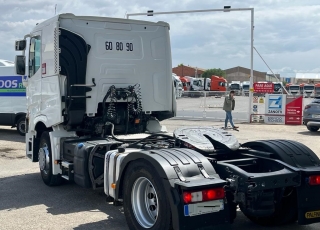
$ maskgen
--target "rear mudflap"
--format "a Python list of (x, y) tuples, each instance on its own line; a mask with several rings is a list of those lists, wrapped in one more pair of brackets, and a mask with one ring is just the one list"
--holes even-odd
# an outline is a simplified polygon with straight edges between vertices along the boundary
[(310, 185), (309, 182), (309, 176), (316, 175), (320, 175), (320, 167), (309, 167), (311, 168), (304, 169), (301, 173), (301, 177), (302, 183), (300, 184), (302, 185), (297, 188), (298, 210), (298, 223), (301, 225), (305, 225), (320, 222), (320, 185)]

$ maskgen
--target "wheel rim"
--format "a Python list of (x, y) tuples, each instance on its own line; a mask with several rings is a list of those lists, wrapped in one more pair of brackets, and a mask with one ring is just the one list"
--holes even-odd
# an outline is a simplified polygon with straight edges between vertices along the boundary
[(26, 123), (24, 122), (20, 122), (18, 126), (19, 130), (21, 133), (25, 133), (26, 131), (25, 132), (26, 127)]
[(47, 144), (44, 144), (42, 148), (39, 149), (39, 164), (40, 170), (44, 172), (46, 174), (48, 174), (50, 159), (49, 157), (49, 153), (48, 149)]
[(137, 221), (144, 228), (151, 228), (156, 223), (159, 211), (158, 199), (156, 191), (152, 183), (148, 179), (144, 177), (139, 177), (135, 182), (131, 194), (131, 198), (133, 211)]

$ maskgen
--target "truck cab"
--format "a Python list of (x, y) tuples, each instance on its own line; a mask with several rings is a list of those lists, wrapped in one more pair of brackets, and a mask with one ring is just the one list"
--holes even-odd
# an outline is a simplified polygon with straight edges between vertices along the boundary
[(295, 84), (291, 84), (293, 85), (289, 85), (289, 93), (293, 95), (300, 95), (300, 86)]
[(175, 89), (175, 94), (177, 99), (178, 98), (182, 97), (183, 92), (183, 88), (182, 83), (180, 79), (177, 75), (173, 74), (172, 75), (173, 81)]
[(283, 92), (283, 88), (282, 90), (283, 86), (282, 82), (273, 82), (274, 86), (274, 94), (282, 94)]
[(305, 84), (303, 87), (303, 96), (306, 98), (311, 98), (315, 96), (315, 86), (311, 84)]
[(315, 86), (315, 90), (314, 91), (315, 97), (319, 97), (320, 95), (320, 83), (316, 83)]
[(231, 90), (235, 91), (235, 95), (240, 96), (241, 94), (241, 83), (238, 81), (232, 81), (230, 85), (230, 92)]
[(243, 96), (249, 96), (250, 88), (250, 82), (243, 82), (242, 85), (242, 92)]

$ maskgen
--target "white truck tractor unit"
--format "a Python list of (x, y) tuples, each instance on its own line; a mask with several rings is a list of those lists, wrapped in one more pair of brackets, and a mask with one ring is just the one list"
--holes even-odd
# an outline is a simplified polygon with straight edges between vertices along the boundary
[(289, 88), (289, 93), (293, 95), (300, 95), (300, 86), (298, 85), (290, 85)]
[[(176, 106), (172, 76), (169, 25), (163, 22), (157, 23), (142, 21), (101, 17), (77, 16), (70, 14), (62, 14), (38, 24), (23, 40), (15, 42), (15, 50), (24, 52), (16, 57), (16, 74), (28, 76), (24, 81), (27, 91), (27, 112), (26, 155), (34, 162), (38, 162), (43, 182), (49, 186), (58, 186), (64, 180), (69, 180), (83, 187), (104, 190), (108, 201), (116, 205), (122, 205), (129, 230), (191, 230), (232, 223), (236, 216), (238, 207), (253, 222), (263, 225), (281, 225), (295, 221), (304, 225), (319, 222), (320, 217), (315, 210), (320, 210), (320, 161), (314, 152), (300, 143), (287, 140), (254, 141), (240, 144), (234, 136), (224, 130), (211, 127), (179, 127), (171, 134), (160, 133), (161, 127), (159, 121), (175, 116)], [(26, 73), (26, 51), (29, 65)], [(138, 134), (147, 130), (149, 134)]]
[(235, 91), (235, 95), (237, 96), (241, 96), (242, 92), (241, 94), (241, 85), (240, 81), (232, 81), (230, 85), (230, 92), (231, 90)]
[(183, 93), (183, 85), (180, 79), (177, 75), (173, 74), (172, 73), (172, 77), (174, 85), (176, 98), (181, 98)]
[(250, 88), (250, 82), (243, 82), (242, 85), (242, 92), (243, 96), (249, 96)]
[(16, 75), (15, 70), (14, 63), (6, 60), (0, 60), (0, 125), (5, 126), (11, 126), (12, 128), (16, 127), (20, 135), (25, 135), (25, 123), (26, 109), (26, 90), (22, 82), (22, 76)]
[(282, 82), (273, 82), (274, 86), (274, 94), (283, 94), (283, 86)]
[(303, 87), (303, 96), (306, 98), (313, 98), (315, 94), (315, 86), (310, 84), (305, 84)]

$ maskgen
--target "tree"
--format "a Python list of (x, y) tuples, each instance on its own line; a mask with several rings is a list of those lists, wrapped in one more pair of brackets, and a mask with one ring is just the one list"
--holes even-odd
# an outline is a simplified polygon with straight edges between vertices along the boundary
[(209, 69), (205, 71), (202, 75), (203, 78), (211, 78), (212, 75), (214, 75), (218, 76), (223, 77), (225, 78), (226, 74), (225, 71), (219, 68), (220, 69), (213, 68), (215, 69)]
[(181, 64), (177, 65), (179, 66), (177, 67), (184, 66), (182, 62)]

